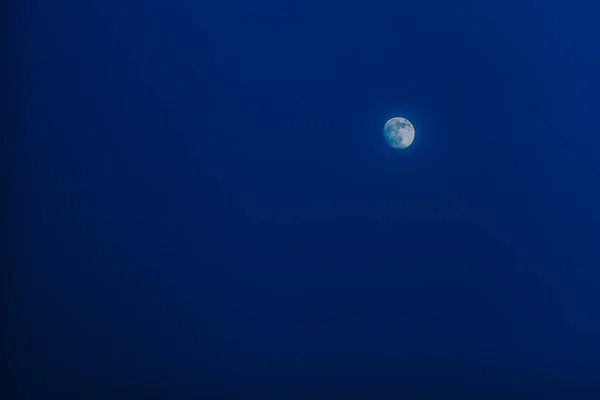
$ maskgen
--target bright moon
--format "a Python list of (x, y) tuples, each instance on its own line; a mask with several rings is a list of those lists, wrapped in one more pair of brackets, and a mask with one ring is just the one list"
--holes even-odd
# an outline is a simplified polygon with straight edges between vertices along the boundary
[(415, 134), (414, 128), (410, 121), (401, 117), (394, 117), (387, 121), (384, 127), (384, 137), (386, 141), (391, 147), (399, 149), (404, 149), (410, 146), (414, 140)]

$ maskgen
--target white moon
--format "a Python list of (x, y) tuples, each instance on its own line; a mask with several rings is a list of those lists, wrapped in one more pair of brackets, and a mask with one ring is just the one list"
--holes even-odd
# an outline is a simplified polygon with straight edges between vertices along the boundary
[(413, 126), (409, 120), (401, 117), (394, 117), (387, 121), (384, 127), (384, 137), (387, 143), (392, 147), (399, 149), (404, 149), (410, 146), (414, 140), (415, 136), (415, 131)]

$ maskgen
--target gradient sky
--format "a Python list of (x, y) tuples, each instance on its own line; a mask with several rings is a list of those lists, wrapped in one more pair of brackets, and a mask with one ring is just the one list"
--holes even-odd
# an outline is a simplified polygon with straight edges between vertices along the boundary
[[(600, 370), (600, 175), (598, 97), (600, 91), (597, 6), (577, 1), (481, 2), (308, 0), (297, 2), (222, 0), (218, 2), (170, 1), (22, 1), (15, 8), (17, 127), (11, 139), (11, 183), (8, 193), (14, 273), (14, 319), (8, 337), (15, 390), (35, 398), (53, 393), (141, 398), (186, 398), (210, 391), (224, 396), (276, 388), (287, 394), (342, 390), (434, 394), (524, 390), (525, 385), (565, 385), (590, 390)], [(392, 116), (405, 116), (414, 124), (417, 135), (412, 147), (399, 152), (384, 144), (382, 125)]]

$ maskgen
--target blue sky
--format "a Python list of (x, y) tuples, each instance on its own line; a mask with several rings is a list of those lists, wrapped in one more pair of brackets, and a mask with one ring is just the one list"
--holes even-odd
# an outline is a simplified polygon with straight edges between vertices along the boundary
[[(9, 191), (17, 267), (14, 290), (21, 318), (12, 331), (13, 361), (20, 388), (39, 381), (39, 391), (69, 391), (75, 376), (86, 393), (153, 390), (179, 394), (257, 385), (292, 387), (391, 385), (433, 389), (423, 382), (443, 382), (461, 388), (469, 376), (482, 388), (510, 388), (528, 377), (585, 384), (599, 363), (600, 245), (598, 122), (596, 111), (600, 64), (593, 5), (568, 2), (493, 2), (453, 5), (446, 2), (224, 1), (213, 4), (180, 0), (168, 2), (64, 2), (59, 5), (29, 0), (18, 6), (14, 40), (18, 43), (17, 124), (12, 158), (14, 187)], [(382, 134), (383, 123), (395, 115), (411, 119), (417, 131), (414, 145), (400, 152), (385, 145)]]

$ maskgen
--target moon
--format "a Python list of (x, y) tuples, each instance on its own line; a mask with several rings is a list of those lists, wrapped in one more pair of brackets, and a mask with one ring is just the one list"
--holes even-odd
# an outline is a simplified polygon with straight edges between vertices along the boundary
[(398, 149), (404, 149), (408, 147), (413, 143), (415, 136), (415, 131), (411, 122), (405, 118), (401, 117), (394, 117), (387, 121), (383, 130), (385, 141), (392, 147)]

